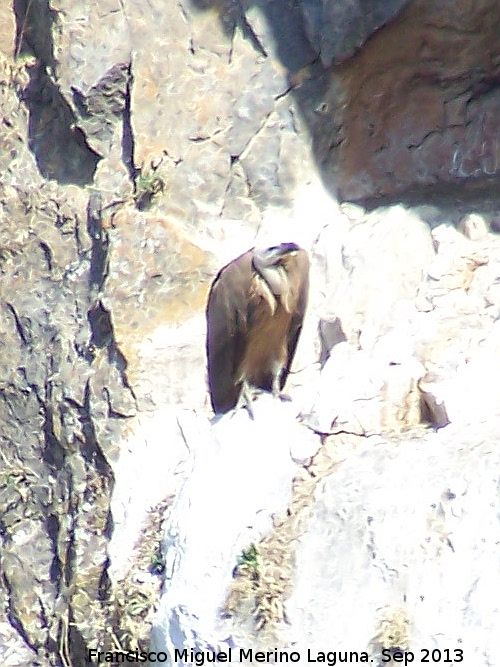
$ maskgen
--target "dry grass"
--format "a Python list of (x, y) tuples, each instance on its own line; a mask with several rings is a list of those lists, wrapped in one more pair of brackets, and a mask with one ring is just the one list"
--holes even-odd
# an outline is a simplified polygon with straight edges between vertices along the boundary
[(338, 443), (347, 441), (356, 444), (360, 441), (361, 437), (342, 434), (328, 438), (323, 445), (309, 467), (301, 469), (293, 482), (292, 501), (287, 511), (282, 515), (274, 517), (274, 528), (255, 548), (257, 556), (255, 560), (257, 567), (251, 567), (245, 562), (237, 564), (234, 571), (234, 577), (222, 611), (223, 615), (231, 618), (234, 627), (248, 637), (258, 637), (261, 643), (273, 645), (279, 635), (281, 627), (287, 622), (286, 601), (292, 590), (295, 572), (295, 550), (297, 541), (305, 530), (308, 518), (314, 504), (315, 489), (318, 483), (332, 471), (339, 459), (336, 453)]
[(131, 566), (125, 577), (115, 585), (112, 602), (114, 606), (114, 625), (113, 634), (115, 650), (123, 651), (148, 650), (154, 614), (159, 600), (162, 578), (154, 574), (161, 574), (161, 561), (159, 557), (160, 544), (163, 533), (163, 525), (167, 511), (173, 501), (173, 496), (169, 496), (150, 510), (147, 524), (144, 528), (137, 542), (137, 546)]
[(406, 609), (402, 608), (386, 609), (381, 617), (378, 631), (376, 637), (377, 642), (384, 648), (391, 649), (406, 649), (408, 645), (410, 620)]

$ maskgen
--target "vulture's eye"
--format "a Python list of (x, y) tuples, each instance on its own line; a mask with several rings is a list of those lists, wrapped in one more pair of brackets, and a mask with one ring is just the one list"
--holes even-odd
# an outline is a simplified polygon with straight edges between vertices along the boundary
[(283, 254), (281, 245), (277, 245), (279, 246), (274, 246), (270, 247), (266, 250), (266, 254), (272, 259), (276, 259), (280, 258), (282, 254)]

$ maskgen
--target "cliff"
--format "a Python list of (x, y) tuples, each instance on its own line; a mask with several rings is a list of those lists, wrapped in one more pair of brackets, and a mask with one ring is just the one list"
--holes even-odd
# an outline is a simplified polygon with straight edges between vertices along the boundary
[[(89, 650), (114, 651), (150, 647), (165, 651), (245, 647), (306, 651), (366, 651), (378, 661), (384, 649), (464, 649), (464, 664), (485, 665), (497, 663), (498, 611), (488, 592), (497, 584), (499, 402), (493, 385), (499, 370), (500, 266), (498, 180), (500, 9), (493, 0), (333, 1), (102, 0), (16, 0), (0, 9), (0, 663), (8, 665), (88, 665)], [(208, 286), (221, 265), (257, 242), (293, 239), (309, 250), (312, 262), (310, 306), (289, 387), (291, 406), (258, 400), (255, 424), (239, 412), (211, 425), (205, 384), (204, 307)]]

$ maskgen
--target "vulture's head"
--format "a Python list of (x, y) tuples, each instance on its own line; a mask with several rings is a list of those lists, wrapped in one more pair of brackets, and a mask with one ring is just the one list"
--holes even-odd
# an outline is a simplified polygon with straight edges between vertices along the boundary
[(299, 246), (292, 242), (289, 242), (266, 248), (255, 248), (253, 255), (253, 266), (256, 272), (266, 281), (274, 295), (279, 296), (285, 293), (288, 288), (288, 270), (291, 261), (300, 250)]

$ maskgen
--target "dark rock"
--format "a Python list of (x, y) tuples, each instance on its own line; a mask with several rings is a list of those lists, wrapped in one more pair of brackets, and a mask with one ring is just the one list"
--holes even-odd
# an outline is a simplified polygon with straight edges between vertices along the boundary
[(319, 162), (323, 164), (325, 181), (344, 199), (358, 200), (381, 195), (393, 196), (411, 188), (443, 183), (448, 184), (483, 179), (488, 188), (488, 179), (498, 175), (498, 141), (500, 97), (498, 90), (500, 47), (500, 6), (492, 0), (455, 0), (444, 5), (425, 0), (417, 0), (410, 4), (391, 22), (374, 34), (357, 55), (334, 69), (332, 91), (325, 94), (328, 101), (334, 94), (332, 117), (327, 117), (336, 139), (331, 134), (327, 142), (321, 139), (327, 131), (325, 125), (315, 136)]
[(325, 67), (346, 59), (352, 56), (364, 43), (369, 36), (397, 14), (410, 0), (392, 0), (382, 3), (375, 0), (357, 0), (348, 3), (331, 0), (300, 0), (300, 6), (304, 15), (308, 36), (311, 44), (320, 57)]
[(36, 158), (40, 172), (45, 178), (54, 179), (63, 184), (71, 183), (85, 185), (91, 183), (100, 156), (92, 150), (84, 133), (75, 123), (76, 119), (69, 106), (56, 86), (40, 65), (32, 69), (30, 82), (24, 95), (30, 115), (29, 125), (30, 147)]
[(319, 323), (319, 332), (321, 344), (320, 363), (322, 367), (323, 367), (330, 355), (332, 348), (339, 343), (346, 341), (346, 337), (342, 327), (342, 321), (338, 318), (334, 318), (330, 320), (326, 319), (321, 319)]
[[(85, 645), (105, 642), (110, 613), (100, 592), (107, 568), (107, 545), (110, 531), (109, 502), (114, 478), (111, 466), (126, 416), (131, 414), (129, 387), (124, 387), (112, 341), (108, 341), (98, 374), (93, 356), (88, 352), (92, 334), (87, 315), (96, 305), (91, 271), (93, 250), (103, 237), (89, 238), (85, 223), (88, 194), (81, 188), (42, 180), (40, 173), (60, 175), (60, 180), (78, 180), (86, 171), (88, 151), (62, 139), (72, 113), (57, 93), (61, 105), (54, 117), (56, 85), (40, 72), (38, 93), (20, 104), (13, 81), (3, 88), (0, 102), (4, 121), (2, 161), (0, 255), (1, 287), (0, 318), (0, 559), (3, 576), (0, 593), (10, 626), (33, 655), (18, 664), (35, 664), (34, 655), (47, 656), (45, 664), (58, 665), (63, 658), (82, 665), (68, 639), (78, 633)], [(29, 149), (29, 104), (32, 118), (38, 118), (31, 144), (38, 153), (38, 166)], [(1, 661), (10, 661), (2, 652), (5, 622), (2, 618)], [(45, 107), (45, 91), (49, 90), (50, 105)], [(44, 145), (38, 132), (43, 125)], [(13, 636), (8, 645), (17, 645)]]
[(440, 394), (439, 377), (434, 377), (429, 373), (418, 381), (418, 387), (421, 392), (422, 404), (422, 420), (431, 424), (436, 430), (447, 426), (450, 422), (444, 399)]

